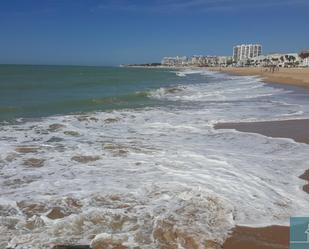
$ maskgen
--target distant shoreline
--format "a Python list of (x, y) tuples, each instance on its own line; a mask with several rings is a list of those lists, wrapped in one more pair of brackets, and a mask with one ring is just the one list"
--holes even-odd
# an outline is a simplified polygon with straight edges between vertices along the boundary
[(309, 87), (309, 68), (279, 68), (279, 71), (271, 72), (267, 68), (261, 67), (221, 67), (223, 68), (215, 67), (206, 68), (211, 71), (222, 72), (231, 74), (235, 75), (250, 76), (261, 76), (266, 83), (274, 83), (285, 84), (303, 87)]
[(125, 65), (121, 67), (133, 68), (162, 69), (171, 69), (175, 70), (188, 69), (205, 69), (211, 71), (227, 73), (229, 74), (243, 76), (258, 76), (262, 78), (266, 83), (272, 83), (285, 84), (302, 87), (309, 87), (309, 68), (279, 68), (279, 71), (271, 72), (269, 68), (263, 67), (208, 67), (186, 66), (170, 66), (160, 65), (156, 66), (142, 65)]
[(136, 65), (122, 65), (119, 67), (130, 68), (137, 68), (154, 69), (182, 69), (195, 68), (197, 67), (182, 66), (184, 67), (178, 66), (173, 66), (159, 65), (153, 66), (155, 65), (146, 65), (142, 64), (138, 65), (138, 64)]

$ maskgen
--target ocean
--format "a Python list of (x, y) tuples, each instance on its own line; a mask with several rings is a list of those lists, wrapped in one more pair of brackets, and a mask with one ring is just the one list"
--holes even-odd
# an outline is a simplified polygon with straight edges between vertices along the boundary
[(301, 188), (306, 182), (298, 178), (309, 166), (309, 146), (286, 138), (274, 138), (228, 129), (216, 130), (213, 125), (220, 122), (261, 121), (309, 118), (309, 105), (308, 92), (265, 83), (257, 77), (235, 76), (212, 72), (202, 69), (185, 69), (181, 70), (101, 67), (41, 66), (23, 66), (1, 65), (0, 73), (0, 248), (39, 249), (61, 244), (87, 244), (102, 240), (114, 245), (122, 245), (131, 248), (188, 248), (188, 243), (195, 248), (204, 248), (210, 240), (222, 243), (235, 225), (261, 226), (277, 224), (286, 226), (291, 215), (308, 215), (309, 196)]
[(63, 114), (78, 113), (93, 111), (104, 111), (127, 108), (133, 108), (151, 106), (155, 106), (159, 102), (147, 97), (147, 91), (174, 84), (179, 79), (175, 74), (171, 74), (168, 70), (152, 70), (105, 67), (52, 66), (30, 66), (0, 65), (0, 115), (1, 121), (10, 121), (20, 118), (32, 118)]

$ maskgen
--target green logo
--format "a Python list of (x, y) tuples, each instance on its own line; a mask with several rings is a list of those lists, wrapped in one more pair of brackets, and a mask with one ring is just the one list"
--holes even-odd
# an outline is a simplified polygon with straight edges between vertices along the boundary
[(290, 249), (309, 249), (309, 217), (291, 217), (290, 220)]

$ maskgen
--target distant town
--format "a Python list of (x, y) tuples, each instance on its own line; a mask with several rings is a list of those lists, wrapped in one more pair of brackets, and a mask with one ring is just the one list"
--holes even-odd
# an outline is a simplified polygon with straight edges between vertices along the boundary
[(264, 55), (262, 55), (262, 44), (241, 44), (233, 47), (233, 56), (196, 55), (190, 56), (186, 56), (164, 57), (160, 63), (138, 64), (132, 64), (127, 66), (136, 67), (140, 66), (147, 67), (217, 67), (286, 67), (309, 67), (309, 51), (302, 51), (298, 53), (275, 53)]

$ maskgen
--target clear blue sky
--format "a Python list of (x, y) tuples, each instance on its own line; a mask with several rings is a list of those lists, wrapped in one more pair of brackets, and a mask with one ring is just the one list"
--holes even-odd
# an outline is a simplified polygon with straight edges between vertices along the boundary
[(150, 1), (146, 0), (0, 0), (0, 63), (35, 64), (68, 64), (91, 65), (116, 65), (122, 63), (139, 63), (160, 61), (163, 56), (202, 54), (225, 55), (230, 55), (234, 44), (257, 42), (262, 43), (264, 52), (298, 52), (303, 49), (309, 49), (309, 0), (154, 0)]

